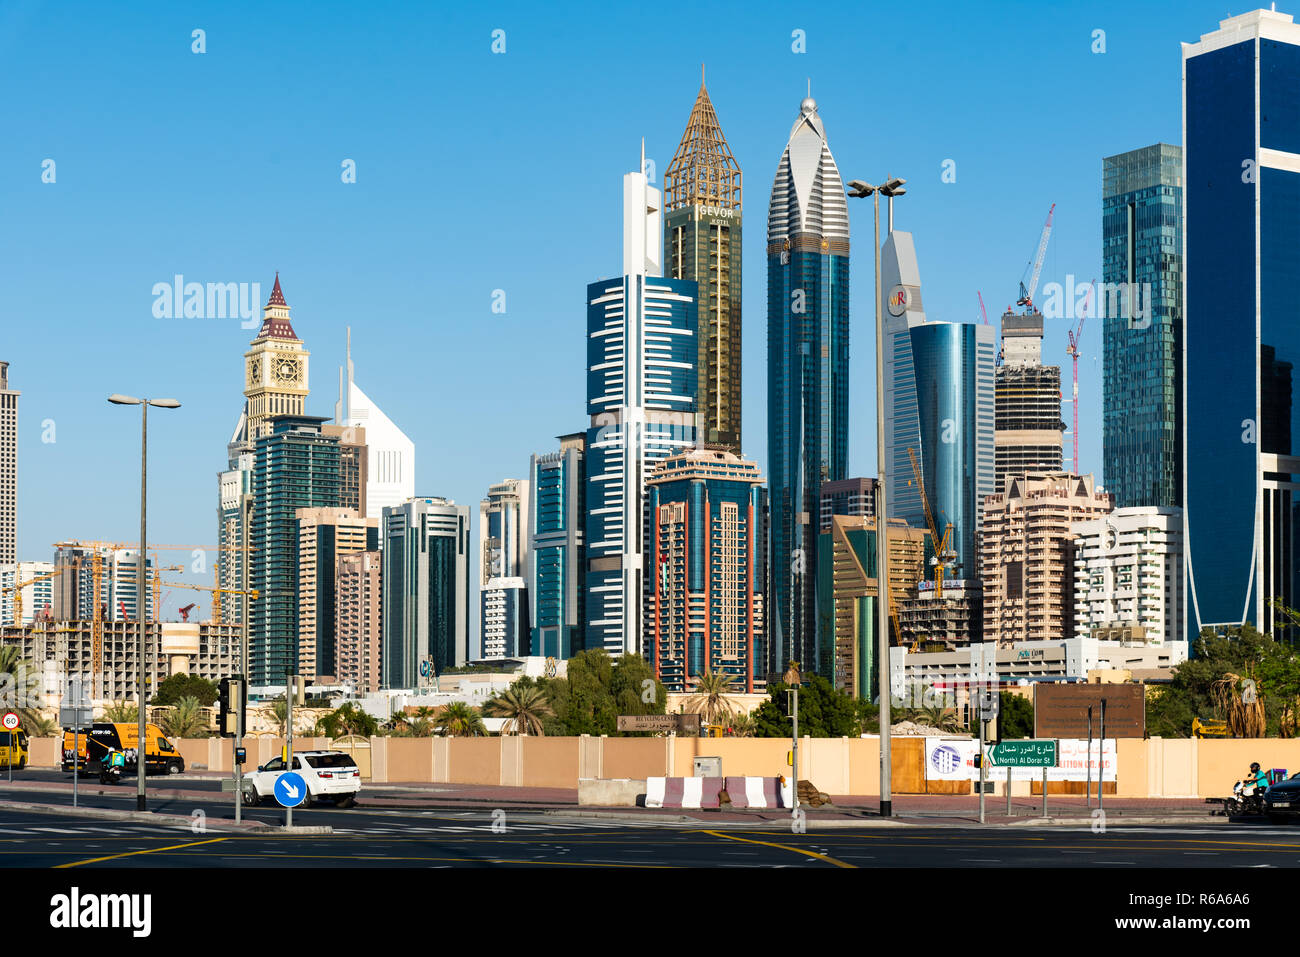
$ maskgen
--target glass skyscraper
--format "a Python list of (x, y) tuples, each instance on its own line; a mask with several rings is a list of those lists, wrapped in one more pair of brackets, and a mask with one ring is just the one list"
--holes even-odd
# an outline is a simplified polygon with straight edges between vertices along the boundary
[(945, 576), (954, 580), (979, 577), (979, 557), (976, 550), (976, 534), (981, 523), (984, 496), (994, 493), (994, 387), (995, 347), (993, 327), (986, 325), (929, 322), (911, 329), (911, 347), (915, 369), (920, 448), (917, 453), (931, 510), (941, 536), (947, 523), (954, 525), (950, 543), (957, 559), (945, 568)]
[[(1103, 408), (1104, 472), (1106, 488), (1115, 496), (1116, 507), (1179, 506), (1182, 500), (1182, 380), (1181, 371), (1183, 293), (1183, 152), (1180, 146), (1158, 144), (1103, 159), (1102, 286), (1094, 298), (1103, 333)], [(1143, 290), (1126, 314), (1107, 307), (1116, 300), (1106, 291), (1123, 283), (1121, 288)]]
[(585, 649), (603, 647), (612, 655), (641, 652), (645, 594), (646, 516), (646, 479), (658, 462), (696, 443), (697, 283), (663, 278), (660, 193), (649, 184), (643, 170), (624, 175), (623, 206), (623, 276), (593, 283), (587, 289), (587, 405), (591, 423), (587, 435)]
[(560, 437), (560, 451), (532, 457), (529, 475), (531, 530), (529, 550), (530, 560), (527, 579), (531, 628), (530, 654), (565, 659), (582, 650), (585, 594), (583, 573), (585, 508), (584, 435), (578, 433)]
[(1275, 598), (1294, 608), (1297, 601), (1295, 547), (1297, 479), (1300, 475), (1298, 417), (1293, 414), (1293, 370), (1300, 353), (1300, 318), (1294, 292), (1300, 284), (1300, 29), (1287, 14), (1258, 10), (1222, 21), (1219, 30), (1183, 46), (1185, 255), (1184, 318), (1184, 503), (1189, 640), (1204, 626), (1254, 621), (1265, 632), (1280, 624), (1268, 601)]
[(810, 670), (822, 667), (817, 606), (817, 546), (821, 482), (847, 477), (849, 395), (849, 225), (845, 193), (814, 98), (804, 98), (774, 179), (769, 210), (767, 246), (768, 272), (768, 444), (770, 495), (769, 669), (780, 672), (792, 660)]

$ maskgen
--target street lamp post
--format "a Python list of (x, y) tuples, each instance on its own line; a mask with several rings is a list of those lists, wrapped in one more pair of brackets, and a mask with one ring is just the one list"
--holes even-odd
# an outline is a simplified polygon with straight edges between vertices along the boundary
[(849, 183), (849, 195), (854, 198), (872, 197), (874, 213), (873, 239), (875, 284), (877, 447), (878, 468), (876, 518), (877, 568), (877, 623), (878, 687), (880, 738), (880, 813), (883, 818), (892, 816), (889, 654), (889, 572), (888, 563), (885, 440), (884, 395), (884, 328), (882, 315), (879, 196), (883, 194), (889, 199), (889, 229), (893, 227), (893, 198), (905, 194), (904, 179), (888, 177), (882, 185), (876, 187), (857, 179)]
[(146, 698), (145, 689), (146, 611), (146, 552), (147, 480), (147, 410), (150, 405), (161, 408), (179, 408), (181, 403), (173, 399), (142, 399), (113, 393), (108, 399), (110, 403), (120, 405), (140, 405), (142, 411), (140, 538), (137, 567), (137, 613), (138, 631), (137, 650), (138, 737), (137, 746), (137, 811), (146, 811), (145, 779), (147, 770)]

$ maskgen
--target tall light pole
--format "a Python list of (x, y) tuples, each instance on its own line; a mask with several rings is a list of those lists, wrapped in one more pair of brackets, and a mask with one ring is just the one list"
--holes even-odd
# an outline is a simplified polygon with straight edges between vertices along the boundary
[(146, 613), (146, 554), (147, 474), (147, 410), (150, 405), (161, 408), (179, 408), (181, 403), (173, 399), (143, 399), (117, 394), (108, 396), (108, 402), (118, 405), (139, 405), (142, 409), (141, 499), (140, 512), (140, 540), (137, 568), (137, 619), (138, 625), (137, 658), (138, 729), (137, 756), (137, 811), (146, 811), (145, 779), (147, 770), (146, 702), (145, 687)]
[(885, 450), (884, 383), (884, 358), (885, 338), (882, 312), (879, 196), (883, 193), (889, 200), (889, 228), (893, 226), (893, 198), (906, 192), (903, 179), (888, 177), (886, 182), (876, 187), (857, 179), (849, 183), (849, 195), (854, 198), (873, 197), (874, 219), (873, 238), (875, 283), (877, 446), (878, 467), (876, 512), (877, 576), (877, 635), (879, 720), (880, 726), (880, 813), (883, 818), (892, 816), (889, 654), (889, 579), (886, 500), (887, 470)]

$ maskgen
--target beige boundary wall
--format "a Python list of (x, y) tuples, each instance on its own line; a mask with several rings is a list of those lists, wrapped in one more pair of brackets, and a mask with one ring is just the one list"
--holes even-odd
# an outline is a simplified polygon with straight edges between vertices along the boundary
[[(774, 776), (788, 774), (789, 740), (753, 738), (684, 738), (530, 737), (506, 736), (474, 738), (412, 738), (378, 737), (338, 746), (326, 738), (294, 737), (295, 750), (341, 747), (354, 753), (366, 779), (374, 783), (448, 783), (577, 789), (579, 778), (638, 779), (661, 776), (691, 776), (695, 756), (720, 756), (724, 775)], [(1252, 760), (1266, 767), (1300, 771), (1300, 739), (1151, 739), (1119, 739), (1117, 796), (1123, 798), (1214, 798), (1230, 793), (1232, 783), (1244, 777)], [(800, 777), (812, 781), (821, 791), (838, 795), (877, 795), (879, 780), (879, 739), (871, 738), (802, 738), (799, 745)], [(191, 772), (231, 773), (233, 760), (231, 739), (210, 738), (175, 741)], [(925, 781), (922, 752), (899, 745), (894, 751), (894, 793), (921, 793), (914, 782)], [(248, 771), (281, 753), (282, 737), (246, 738)], [(32, 766), (45, 768), (59, 765), (59, 739), (32, 739)], [(1019, 781), (1013, 786), (1017, 793), (1028, 785)]]

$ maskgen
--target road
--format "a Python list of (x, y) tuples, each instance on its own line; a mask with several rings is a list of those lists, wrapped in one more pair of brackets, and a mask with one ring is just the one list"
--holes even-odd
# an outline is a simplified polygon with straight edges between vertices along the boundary
[[(596, 868), (766, 867), (825, 868), (919, 867), (1196, 868), (1294, 867), (1300, 865), (1300, 829), (1266, 824), (1112, 827), (1099, 834), (1088, 829), (868, 825), (795, 833), (784, 827), (659, 821), (647, 824), (585, 818), (566, 813), (513, 809), (451, 810), (312, 807), (295, 811), (294, 825), (330, 825), (333, 835), (211, 832), (207, 827), (233, 818), (230, 799), (211, 781), (212, 798), (151, 796), (150, 810), (187, 818), (191, 826), (70, 817), (36, 810), (0, 809), (0, 867), (65, 867), (85, 869), (135, 867), (408, 867), (537, 866), (561, 869)], [(136, 793), (130, 782), (113, 789), (93, 783), (81, 805), (133, 811)], [(70, 795), (7, 791), (0, 779), (0, 798), (67, 807)], [(283, 810), (263, 806), (246, 811), (248, 820), (283, 824)]]

